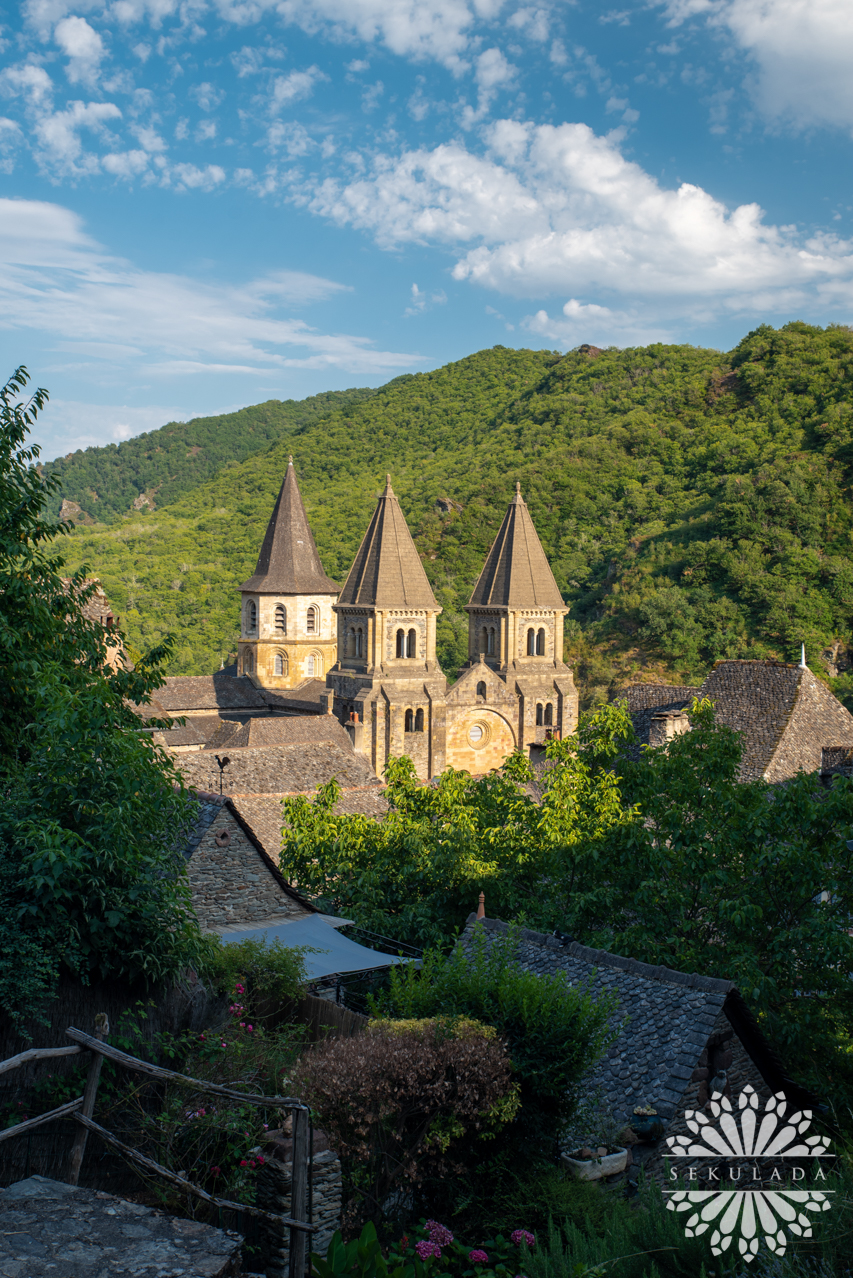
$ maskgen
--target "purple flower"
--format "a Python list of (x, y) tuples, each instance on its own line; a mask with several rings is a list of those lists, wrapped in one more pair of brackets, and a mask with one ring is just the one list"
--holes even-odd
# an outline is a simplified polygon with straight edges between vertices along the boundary
[(511, 1241), (517, 1246), (523, 1243), (531, 1248), (535, 1243), (535, 1238), (533, 1234), (526, 1230), (522, 1229), (517, 1229), (511, 1235)]
[(454, 1236), (451, 1231), (437, 1221), (429, 1219), (425, 1222), (425, 1226), (428, 1231), (429, 1239), (440, 1247), (448, 1246), (454, 1242)]
[(429, 1240), (422, 1240), (417, 1243), (415, 1249), (417, 1254), (421, 1260), (425, 1261), (433, 1257), (440, 1258), (442, 1254), (439, 1246), (435, 1243)]
[(469, 1260), (472, 1264), (479, 1265), (488, 1264), (488, 1256), (482, 1249), (474, 1249), (469, 1252)]

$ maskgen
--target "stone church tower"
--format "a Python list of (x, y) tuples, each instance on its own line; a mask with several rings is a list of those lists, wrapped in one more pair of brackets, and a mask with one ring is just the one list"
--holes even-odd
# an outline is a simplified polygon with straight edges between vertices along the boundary
[(478, 775), (500, 766), (508, 755), (552, 734), (567, 735), (576, 727), (578, 699), (570, 669), (563, 662), (563, 620), (567, 611), (518, 486), (469, 603), (469, 662), (450, 690), (436, 660), (435, 621), (440, 612), (389, 479), (334, 609), (338, 619), (338, 662), (329, 673), (327, 707), (341, 722), (351, 723), (354, 744), (380, 774), (389, 756), (409, 755), (421, 777), (427, 780), (451, 765)]
[(241, 586), (241, 630), (238, 648), (238, 672), (249, 676), (256, 685), (273, 689), (291, 689), (311, 678), (324, 678), (337, 659), (336, 627), (333, 609), (340, 586), (325, 575), (307, 518), (291, 459), (263, 541), (254, 575)]

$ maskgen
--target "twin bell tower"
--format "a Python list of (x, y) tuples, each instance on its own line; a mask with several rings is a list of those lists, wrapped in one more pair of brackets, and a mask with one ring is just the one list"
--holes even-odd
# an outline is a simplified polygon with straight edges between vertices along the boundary
[(254, 575), (240, 587), (242, 599), (238, 670), (266, 689), (295, 689), (309, 680), (323, 680), (326, 711), (352, 727), (354, 744), (380, 775), (389, 756), (409, 755), (422, 779), (431, 779), (450, 765), (479, 775), (501, 766), (508, 755), (548, 736), (572, 733), (577, 723), (578, 698), (572, 675), (562, 658), (565, 606), (518, 485), (467, 606), (469, 621), (468, 662), (450, 688), (436, 658), (436, 622), (440, 611), (389, 477), (343, 587), (326, 577), (308, 522), (291, 458), (260, 552)]

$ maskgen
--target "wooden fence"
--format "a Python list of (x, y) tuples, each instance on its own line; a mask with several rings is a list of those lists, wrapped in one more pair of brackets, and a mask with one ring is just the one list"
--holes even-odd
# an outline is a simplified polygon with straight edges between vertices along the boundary
[[(0, 1131), (0, 1143), (58, 1118), (72, 1117), (79, 1125), (70, 1156), (67, 1183), (77, 1186), (89, 1131), (95, 1132), (104, 1142), (148, 1171), (179, 1186), (182, 1190), (212, 1205), (259, 1218), (290, 1231), (289, 1278), (305, 1278), (308, 1257), (307, 1244), (309, 1234), (317, 1232), (317, 1227), (303, 1220), (308, 1211), (309, 1147), (309, 1110), (298, 1098), (258, 1096), (194, 1078), (156, 1066), (112, 1047), (104, 1041), (109, 1031), (108, 1017), (102, 1013), (96, 1019), (96, 1032), (93, 1037), (71, 1026), (65, 1031), (75, 1046), (29, 1049), (0, 1063), (0, 1074), (20, 1067), (31, 1061), (91, 1053), (91, 1060), (83, 1096), (48, 1112)], [(92, 1119), (102, 1065), (104, 1058), (160, 1081), (184, 1083), (195, 1090), (258, 1106), (290, 1110), (292, 1115), (292, 1151), (291, 1216), (286, 1216), (216, 1197), (178, 1173), (172, 1172), (123, 1142)], [(354, 1015), (329, 1005), (346, 1016)]]
[(328, 1037), (349, 1037), (361, 1034), (367, 1025), (369, 1018), (349, 1010), (329, 1000), (309, 995), (300, 1001), (296, 1007), (296, 1018), (302, 1023), (308, 1026), (310, 1043), (322, 1041)]

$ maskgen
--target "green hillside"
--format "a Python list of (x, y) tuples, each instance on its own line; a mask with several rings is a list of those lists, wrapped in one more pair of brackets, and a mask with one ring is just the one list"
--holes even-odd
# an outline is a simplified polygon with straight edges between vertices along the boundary
[(168, 505), (216, 474), (224, 466), (265, 450), (292, 432), (313, 423), (335, 410), (374, 395), (372, 388), (354, 388), (346, 391), (327, 392), (299, 401), (270, 401), (229, 414), (169, 424), (120, 444), (84, 449), (44, 464), (42, 473), (59, 475), (63, 491), (49, 502), (50, 513), (59, 516), (62, 499), (79, 507), (65, 509), (76, 522), (112, 523), (134, 510), (134, 502), (151, 510)]
[(344, 578), (388, 469), (441, 604), (440, 655), (449, 673), (464, 656), (465, 615), (462, 611), (518, 478), (570, 609), (566, 656), (575, 662), (588, 701), (602, 698), (612, 684), (637, 675), (697, 679), (718, 657), (797, 657), (803, 640), (814, 670), (842, 671), (835, 690), (847, 692), (847, 647), (853, 632), (850, 477), (853, 463), (853, 331), (794, 323), (777, 331), (762, 325), (728, 354), (685, 346), (556, 353), (493, 348), (430, 373), (398, 379), (369, 398), (289, 431), (285, 441), (232, 466), (163, 509), (77, 530), (66, 545), (72, 563), (86, 562), (102, 580), (134, 644), (147, 647), (170, 629), (179, 637), (174, 673), (208, 672), (233, 650), (238, 621), (237, 584), (249, 575), (291, 450), (315, 535), (329, 575)]

